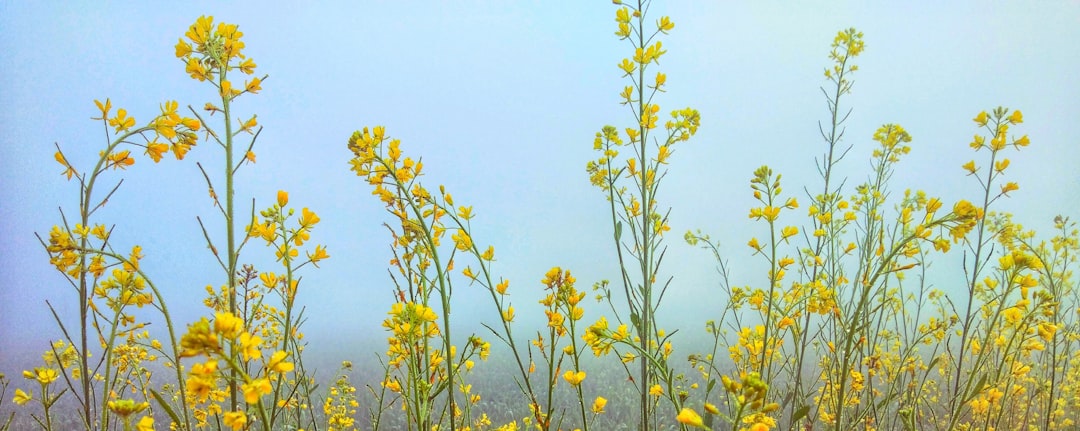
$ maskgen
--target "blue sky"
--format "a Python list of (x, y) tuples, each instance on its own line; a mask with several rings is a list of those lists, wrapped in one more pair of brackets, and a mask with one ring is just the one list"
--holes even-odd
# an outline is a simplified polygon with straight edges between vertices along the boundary
[[(300, 299), (308, 305), (307, 333), (316, 339), (347, 334), (339, 347), (353, 354), (381, 350), (379, 324), (391, 302), (385, 213), (365, 183), (347, 170), (346, 138), (362, 126), (384, 124), (408, 156), (423, 157), (429, 187), (444, 183), (458, 202), (475, 206), (474, 240), (496, 246), (498, 272), (511, 280), (518, 304), (538, 298), (542, 273), (557, 264), (575, 271), (581, 289), (616, 274), (604, 199), (589, 183), (583, 167), (593, 157), (592, 136), (606, 123), (622, 127), (633, 121), (617, 98), (624, 83), (616, 63), (633, 52), (613, 35), (615, 7), (608, 2), (473, 2), (456, 3), (368, 2), (287, 6), (258, 4), (0, 3), (0, 230), (0, 370), (9, 370), (14, 352), (43, 350), (42, 337), (58, 338), (44, 301), (73, 314), (75, 293), (51, 267), (33, 232), (44, 234), (60, 220), (57, 206), (73, 215), (78, 187), (64, 180), (52, 156), (57, 142), (76, 166), (87, 167), (105, 142), (92, 100), (109, 98), (144, 123), (166, 99), (198, 107), (213, 98), (213, 88), (189, 79), (172, 51), (177, 40), (201, 13), (241, 26), (249, 55), (269, 77), (259, 95), (242, 97), (234, 107), (241, 118), (256, 114), (264, 130), (255, 149), (259, 162), (240, 171), (237, 198), (267, 208), (280, 188), (290, 191), (292, 204), (309, 207), (323, 218), (312, 239), (327, 246), (332, 257), (319, 270), (306, 271)], [(857, 62), (854, 91), (843, 103), (852, 109), (845, 142), (854, 146), (841, 168), (853, 186), (868, 175), (872, 132), (884, 123), (899, 123), (913, 135), (912, 151), (898, 167), (893, 187), (923, 189), (947, 202), (977, 196), (978, 186), (959, 166), (973, 158), (986, 160), (966, 147), (976, 129), (971, 117), (1000, 105), (1023, 110), (1025, 122), (1013, 131), (1030, 136), (1032, 145), (1013, 155), (1007, 178), (1022, 188), (998, 208), (1013, 212), (1025, 226), (1047, 232), (1056, 213), (1080, 218), (1080, 87), (1075, 80), (1080, 66), (1080, 4), (981, 2), (887, 6), (840, 2), (784, 3), (656, 2), (651, 16), (670, 15), (677, 26), (663, 41), (668, 52), (659, 68), (668, 75), (668, 91), (659, 101), (663, 111), (690, 106), (702, 112), (699, 135), (677, 149), (661, 197), (661, 206), (673, 206), (666, 272), (676, 277), (671, 300), (673, 326), (700, 325), (720, 303), (708, 301), (717, 281), (710, 256), (681, 242), (682, 231), (701, 228), (720, 240), (733, 264), (734, 284), (761, 284), (763, 277), (743, 244), (762, 229), (745, 216), (753, 202), (747, 185), (753, 169), (765, 163), (783, 174), (787, 190), (803, 200), (802, 186), (817, 187), (814, 159), (825, 150), (816, 126), (828, 114), (820, 91), (830, 43), (838, 30), (853, 26), (864, 32), (867, 49)], [(143, 245), (145, 269), (157, 279), (181, 323), (202, 315), (203, 287), (224, 280), (201, 238), (196, 216), (223, 231), (195, 162), (215, 173), (222, 152), (213, 145), (199, 145), (184, 161), (166, 160), (155, 166), (143, 157), (128, 171), (105, 177), (125, 182), (98, 219), (116, 226), (115, 245)], [(471, 321), (492, 317), (476, 292), (461, 286), (458, 310)], [(272, 270), (272, 252), (253, 242), (243, 259)], [(943, 286), (963, 275), (943, 273)]]

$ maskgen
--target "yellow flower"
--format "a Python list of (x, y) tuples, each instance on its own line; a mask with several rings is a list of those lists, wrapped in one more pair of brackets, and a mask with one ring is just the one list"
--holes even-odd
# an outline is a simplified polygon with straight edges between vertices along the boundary
[(108, 408), (119, 416), (125, 418), (135, 413), (141, 412), (149, 407), (149, 403), (145, 402), (137, 403), (133, 400), (129, 399), (124, 399), (120, 400), (110, 401), (106, 404)]
[(308, 257), (310, 261), (314, 264), (322, 260), (331, 257), (327, 253), (323, 245), (317, 245), (314, 253), (308, 253)]
[(966, 170), (971, 174), (975, 174), (977, 169), (974, 160), (971, 160), (962, 166), (962, 168)]
[(197, 363), (192, 366), (190, 375), (186, 382), (186, 390), (189, 395), (193, 396), (200, 402), (205, 401), (212, 391), (216, 389), (216, 383), (215, 374), (217, 371), (217, 361), (212, 360), (205, 363)]
[(229, 312), (220, 312), (215, 314), (214, 326), (216, 332), (226, 338), (231, 339), (237, 337), (243, 330), (243, 320)]
[(66, 160), (62, 153), (58, 151), (55, 153), (54, 157), (56, 161), (65, 167), (65, 171), (61, 174), (66, 176), (69, 181), (72, 176), (76, 174), (75, 170)]
[(245, 361), (249, 361), (254, 358), (261, 358), (261, 352), (260, 347), (263, 340), (258, 336), (245, 332), (240, 335), (239, 340), (241, 355)]
[(792, 236), (798, 234), (798, 228), (794, 226), (788, 226), (783, 228), (781, 234), (782, 240), (786, 240)]
[(247, 421), (245, 413), (240, 411), (233, 412), (228, 412), (224, 414), (223, 420), (225, 425), (230, 427), (234, 430), (239, 430), (243, 429), (246, 425), (246, 421)]
[(286, 373), (294, 369), (294, 364), (289, 362), (284, 362), (288, 355), (288, 353), (284, 351), (277, 351), (272, 356), (270, 361), (267, 365), (267, 369), (272, 372), (281, 373)]
[(713, 415), (717, 415), (720, 413), (718, 408), (714, 405), (710, 403), (704, 403), (704, 408), (706, 412)]
[(663, 395), (664, 391), (660, 384), (655, 384), (650, 387), (649, 391), (650, 395), (655, 396), (659, 396)]
[(36, 380), (43, 385), (48, 385), (55, 381), (58, 377), (58, 372), (54, 369), (42, 367), (37, 367), (32, 371), (24, 371), (23, 374), (24, 378)]
[(997, 172), (1001, 172), (1005, 170), (1009, 165), (1010, 164), (1010, 160), (1006, 158), (999, 161), (995, 162), (995, 169)]
[(758, 241), (757, 238), (751, 238), (751, 240), (746, 244), (750, 247), (756, 250), (760, 251), (762, 247), (761, 246)]
[(32, 400), (33, 398), (32, 392), (30, 393), (25, 392), (21, 389), (16, 389), (14, 398), (14, 402), (18, 405), (23, 405)]
[(254, 94), (258, 93), (261, 89), (261, 82), (260, 78), (254, 78), (250, 81), (245, 83), (245, 91)]
[(95, 99), (95, 103), (99, 109), (102, 113), (102, 117), (94, 119), (104, 119), (108, 117), (108, 113), (111, 109), (112, 105), (111, 104), (111, 100), (107, 98), (106, 102), (103, 104), (99, 101)]
[(693, 410), (689, 408), (683, 408), (677, 416), (676, 419), (679, 423), (699, 428), (706, 428), (702, 418)]
[(146, 145), (146, 154), (156, 163), (160, 161), (164, 153), (168, 151), (169, 147), (166, 143), (151, 142)]
[(988, 115), (985, 111), (981, 111), (973, 120), (981, 127), (986, 126), (986, 125), (988, 121)]
[(1021, 111), (1020, 110), (1016, 110), (1008, 117), (1008, 121), (1013, 124), (1018, 124), (1023, 122), (1023, 116)]
[(599, 396), (595, 398), (592, 408), (593, 414), (600, 414), (604, 413), (604, 407), (606, 406), (607, 400), (604, 398)]
[(657, 22), (657, 26), (660, 31), (666, 33), (674, 28), (674, 24), (668, 16), (664, 16)]
[(240, 63), (239, 68), (241, 72), (248, 75), (253, 74), (256, 67), (256, 65), (251, 58), (247, 58), (242, 62)]
[(182, 39), (178, 39), (178, 42), (175, 47), (175, 57), (180, 58), (187, 57), (192, 51), (191, 45), (186, 42)]
[(313, 226), (318, 223), (321, 219), (316, 214), (305, 207), (306, 208), (302, 208), (302, 213), (300, 219), (300, 225), (303, 227), (309, 227)]
[(579, 371), (575, 373), (574, 371), (567, 371), (562, 377), (569, 383), (574, 386), (579, 385), (585, 378), (587, 374), (583, 371)]
[(193, 58), (188, 58), (185, 71), (194, 79), (201, 81), (205, 81), (208, 74), (204, 66), (197, 59)]
[(253, 404), (259, 401), (259, 398), (263, 395), (268, 394), (272, 392), (272, 387), (269, 380), (266, 378), (261, 378), (252, 382), (243, 384), (242, 389), (245, 399), (248, 404)]
[(463, 251), (469, 251), (472, 247), (472, 242), (471, 238), (467, 232), (462, 229), (458, 229), (457, 233), (451, 236), (455, 243), (457, 249)]
[(143, 416), (137, 424), (136, 427), (137, 431), (154, 431), (154, 421), (153, 417), (149, 416)]

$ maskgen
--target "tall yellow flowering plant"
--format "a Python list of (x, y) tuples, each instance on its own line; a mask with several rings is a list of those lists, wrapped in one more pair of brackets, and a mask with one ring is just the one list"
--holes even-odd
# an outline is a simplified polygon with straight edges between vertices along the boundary
[[(700, 126), (700, 114), (692, 108), (671, 111), (670, 118), (661, 123), (657, 96), (664, 92), (667, 78), (663, 72), (652, 73), (665, 51), (660, 37), (675, 28), (672, 20), (665, 16), (653, 21), (646, 18), (651, 1), (638, 1), (631, 5), (617, 2), (615, 35), (628, 42), (633, 51), (632, 58), (624, 58), (618, 66), (628, 82), (620, 94), (623, 105), (629, 109), (635, 123), (621, 132), (614, 126), (606, 126), (595, 136), (594, 147), (602, 156), (586, 165), (592, 184), (604, 192), (609, 203), (620, 274), (616, 286), (621, 287), (625, 308), (616, 306), (606, 283), (598, 285), (602, 297), (607, 299), (621, 330), (613, 332), (608, 329), (605, 318), (590, 328), (587, 340), (598, 354), (610, 351), (617, 343), (626, 363), (637, 361), (637, 369), (631, 377), (636, 381), (639, 400), (640, 430), (658, 427), (656, 399), (667, 398), (672, 404), (675, 412), (681, 411), (684, 389), (668, 361), (671, 354), (670, 334), (665, 332), (657, 322), (656, 315), (671, 279), (661, 279), (660, 265), (666, 248), (663, 243), (664, 234), (670, 230), (666, 211), (661, 209), (657, 198), (665, 171), (676, 145), (689, 140)], [(620, 150), (630, 154), (620, 157)]]
[[(264, 76), (244, 79), (242, 86), (231, 83), (230, 71), (253, 76), (256, 64), (243, 54), (243, 34), (235, 24), (217, 23), (204, 15), (191, 26), (174, 48), (191, 78), (214, 85), (219, 102), (205, 104), (204, 115), (189, 107), (192, 117), (180, 115), (178, 102), (163, 102), (160, 114), (141, 127), (124, 108), (113, 109), (112, 100), (95, 101), (107, 142), (95, 166), (85, 172), (75, 167), (58, 147), (55, 157), (67, 179), (79, 181), (79, 217), (72, 225), (62, 211), (63, 224), (53, 227), (44, 243), (52, 263), (76, 289), (81, 310), (76, 331), (53, 313), (65, 337), (53, 343), (43, 358), (45, 365), (23, 374), (40, 385), (39, 393), (18, 390), (17, 403), (40, 402), (43, 416), (33, 416), (42, 429), (55, 429), (51, 408), (64, 394), (72, 393), (79, 406), (83, 429), (153, 429), (155, 408), (169, 417), (172, 429), (191, 429), (213, 423), (233, 429), (278, 429), (286, 423), (301, 427), (301, 406), (308, 406), (314, 381), (303, 372), (299, 354), (303, 347), (295, 299), (299, 281), (294, 271), (330, 257), (323, 246), (316, 246), (302, 259), (297, 255), (320, 218), (305, 207), (292, 227), (293, 208), (287, 208), (288, 194), (280, 191), (275, 205), (262, 213), (262, 223), (253, 218), (246, 235), (237, 235), (234, 176), (245, 162), (255, 162), (254, 145), (259, 129), (255, 116), (234, 122), (231, 104), (239, 95), (259, 93)], [(118, 251), (111, 239), (114, 228), (92, 218), (119, 188), (119, 182), (101, 197), (96, 186), (108, 171), (126, 169), (136, 163), (134, 149), (157, 163), (169, 152), (180, 161), (199, 140), (199, 133), (224, 149), (225, 198), (219, 199), (210, 174), (203, 170), (215, 207), (221, 208), (226, 228), (226, 247), (220, 252), (204, 225), (202, 233), (227, 277), (222, 289), (210, 288), (205, 304), (215, 311), (213, 321), (204, 318), (191, 325), (181, 337), (177, 332), (160, 289), (141, 268), (142, 248), (136, 245), (127, 253)], [(239, 252), (248, 239), (260, 237), (276, 249), (285, 272), (281, 275), (239, 265)], [(151, 336), (147, 328), (150, 317), (138, 313), (146, 306), (159, 312), (168, 333), (165, 343)], [(148, 364), (159, 363), (175, 374), (161, 386)], [(207, 116), (222, 114), (224, 131), (212, 128)], [(244, 151), (235, 143), (244, 132), (253, 136)], [(191, 356), (206, 358), (187, 369), (180, 361)], [(280, 299), (280, 309), (266, 298), (271, 291)], [(91, 339), (101, 348), (96, 361)], [(285, 377), (300, 365), (299, 376)], [(133, 394), (137, 398), (121, 398), (121, 394)]]

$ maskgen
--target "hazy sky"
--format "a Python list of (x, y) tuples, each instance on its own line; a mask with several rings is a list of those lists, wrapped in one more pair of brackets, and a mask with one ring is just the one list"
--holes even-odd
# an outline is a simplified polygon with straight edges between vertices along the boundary
[[(269, 77), (261, 94), (242, 96), (234, 108), (239, 118), (256, 114), (264, 130), (255, 149), (258, 163), (240, 170), (236, 196), (243, 209), (253, 197), (259, 210), (272, 204), (276, 190), (288, 189), (293, 205), (310, 207), (323, 218), (311, 239), (327, 246), (331, 257), (319, 270), (306, 269), (299, 299), (308, 306), (307, 333), (317, 340), (333, 337), (352, 354), (384, 350), (363, 340), (383, 338), (379, 324), (391, 304), (385, 212), (364, 181), (348, 171), (346, 141), (353, 130), (382, 123), (408, 156), (423, 157), (429, 189), (444, 183), (458, 202), (475, 206), (474, 241), (496, 246), (498, 273), (512, 280), (513, 299), (523, 311), (538, 297), (542, 273), (557, 264), (575, 271), (581, 289), (616, 274), (605, 199), (589, 182), (583, 167), (593, 158), (592, 137), (606, 123), (622, 128), (634, 121), (617, 97), (625, 83), (616, 64), (633, 52), (613, 35), (615, 8), (609, 1), (356, 2), (285, 7), (260, 2), (184, 4), (0, 2), (0, 313), (0, 370), (8, 370), (22, 349), (41, 350), (43, 337), (59, 337), (44, 301), (70, 316), (75, 310), (75, 293), (52, 267), (33, 232), (45, 234), (60, 221), (59, 206), (72, 218), (77, 208), (77, 185), (64, 180), (52, 156), (57, 142), (76, 166), (85, 170), (105, 143), (93, 100), (109, 98), (144, 124), (166, 99), (198, 107), (214, 97), (212, 86), (189, 79), (172, 48), (199, 14), (241, 25), (248, 54)], [(747, 184), (754, 168), (766, 163), (783, 174), (787, 192), (806, 202), (802, 187), (820, 188), (813, 160), (825, 150), (816, 125), (828, 115), (821, 91), (830, 43), (838, 30), (853, 26), (865, 33), (866, 49), (845, 107), (853, 108), (845, 143), (855, 146), (841, 168), (852, 186), (867, 176), (872, 132), (884, 123), (900, 123), (913, 136), (912, 151), (898, 166), (892, 187), (924, 189), (948, 202), (976, 196), (979, 185), (959, 167), (974, 157), (984, 165), (986, 153), (973, 153), (967, 146), (976, 130), (972, 116), (1000, 105), (1023, 110), (1025, 122), (1012, 131), (1029, 135), (1033, 144), (1014, 155), (1006, 178), (1022, 188), (997, 208), (1014, 212), (1023, 224), (1046, 232), (1055, 213), (1080, 218), (1080, 84), (1080, 3), (959, 2), (870, 7), (862, 2), (791, 3), (656, 2), (650, 15), (670, 15), (675, 24), (659, 69), (668, 74), (668, 92), (658, 100), (664, 112), (691, 105), (702, 113), (699, 135), (677, 148), (660, 198), (662, 207), (673, 206), (665, 273), (676, 276), (670, 302), (695, 332), (719, 305), (712, 256), (683, 244), (682, 232), (699, 227), (719, 238), (733, 264), (733, 283), (759, 285), (765, 281), (744, 243), (765, 229), (746, 218), (753, 200)], [(196, 161), (220, 178), (221, 149), (209, 144), (197, 146), (185, 161), (165, 160), (155, 166), (142, 156), (127, 172), (107, 173), (104, 183), (125, 182), (97, 219), (116, 226), (112, 242), (121, 249), (143, 245), (143, 267), (161, 287), (182, 324), (201, 316), (205, 285), (220, 285), (224, 278), (206, 247), (195, 219), (202, 216), (222, 243), (221, 217), (210, 201)], [(460, 282), (455, 312), (471, 320), (493, 317), (483, 297)], [(242, 259), (274, 271), (272, 251), (253, 242)], [(805, 206), (785, 221), (802, 225)], [(962, 276), (951, 267), (940, 288)]]

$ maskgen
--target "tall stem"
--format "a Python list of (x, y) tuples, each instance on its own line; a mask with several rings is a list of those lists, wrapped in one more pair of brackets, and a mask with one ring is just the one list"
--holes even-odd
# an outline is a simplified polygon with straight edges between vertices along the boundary
[[(236, 286), (237, 260), (234, 219), (233, 136), (233, 126), (231, 120), (231, 94), (222, 94), (222, 99), (225, 128), (225, 172), (226, 188), (225, 199), (226, 203), (225, 214), (227, 241), (227, 281), (229, 300), (229, 312), (235, 315), (237, 308), (235, 293)], [(230, 404), (232, 412), (237, 410), (238, 400), (235, 385), (230, 385)], [(223, 61), (219, 66), (219, 87), (226, 79), (227, 61)], [(236, 381), (237, 375), (236, 370), (230, 370), (230, 381)], [(230, 339), (229, 348), (230, 358), (234, 353), (234, 342)]]

